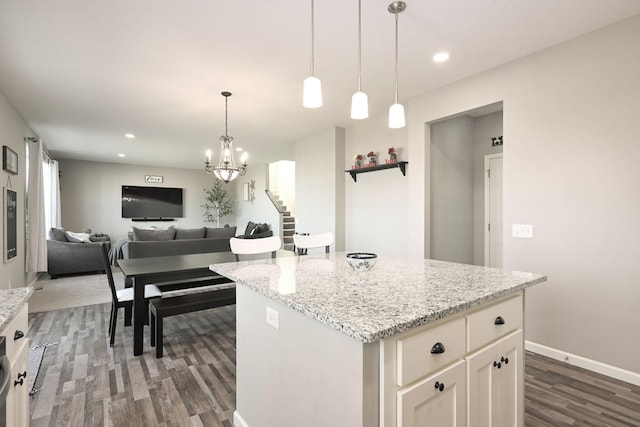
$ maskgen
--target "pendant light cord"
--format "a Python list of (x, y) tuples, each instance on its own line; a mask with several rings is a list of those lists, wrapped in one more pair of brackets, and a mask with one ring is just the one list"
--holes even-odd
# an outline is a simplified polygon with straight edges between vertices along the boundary
[(399, 73), (398, 68), (398, 12), (396, 12), (395, 15), (395, 72), (396, 76), (395, 81), (395, 104), (399, 103), (398, 102), (398, 77)]
[(311, 52), (310, 71), (310, 75), (314, 77), (314, 55), (315, 57), (314, 40), (314, 0), (311, 0)]
[(359, 62), (358, 85), (358, 92), (361, 92), (361, 87), (362, 65), (362, 44), (361, 15), (361, 0), (358, 0), (358, 42), (359, 58)]
[(228, 140), (228, 96), (225, 96), (225, 136)]

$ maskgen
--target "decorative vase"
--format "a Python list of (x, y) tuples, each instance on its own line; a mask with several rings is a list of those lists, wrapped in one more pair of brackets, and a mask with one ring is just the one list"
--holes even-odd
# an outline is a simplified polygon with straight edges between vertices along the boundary
[(375, 166), (377, 164), (377, 160), (375, 156), (371, 156), (369, 159), (370, 164), (373, 166)]
[(363, 164), (362, 160), (356, 160), (355, 163), (355, 168), (360, 168), (364, 165)]
[(395, 152), (394, 152), (390, 154), (390, 161), (393, 162), (397, 161), (397, 157)]

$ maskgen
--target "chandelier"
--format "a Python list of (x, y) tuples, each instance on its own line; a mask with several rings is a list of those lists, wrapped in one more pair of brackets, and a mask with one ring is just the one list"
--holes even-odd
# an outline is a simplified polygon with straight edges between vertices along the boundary
[(228, 136), (228, 130), (227, 119), (228, 113), (227, 111), (228, 97), (232, 95), (231, 93), (226, 91), (221, 93), (225, 98), (225, 134), (219, 138), (221, 142), (221, 151), (218, 165), (214, 167), (211, 163), (211, 150), (206, 151), (205, 171), (209, 174), (213, 173), (217, 178), (227, 183), (239, 176), (243, 176), (246, 174), (248, 153), (244, 152), (241, 157), (242, 164), (238, 167), (235, 163), (233, 152), (233, 137)]

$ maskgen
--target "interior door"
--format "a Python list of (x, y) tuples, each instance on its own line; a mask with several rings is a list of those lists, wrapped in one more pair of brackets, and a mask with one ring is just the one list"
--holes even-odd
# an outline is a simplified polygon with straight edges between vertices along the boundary
[(485, 156), (485, 266), (500, 268), (503, 266), (503, 160), (502, 153), (498, 154), (490, 155)]

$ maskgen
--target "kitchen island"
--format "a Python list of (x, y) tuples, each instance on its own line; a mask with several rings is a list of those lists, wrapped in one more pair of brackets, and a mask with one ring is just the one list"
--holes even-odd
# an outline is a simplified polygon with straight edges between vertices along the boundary
[(524, 288), (547, 280), (542, 275), (428, 260), (381, 256), (371, 271), (357, 272), (348, 267), (344, 253), (325, 254), (211, 265), (210, 269), (237, 282), (237, 389), (235, 425), (250, 427), (275, 426), (375, 426), (466, 425), (469, 418), (471, 425), (523, 425), (523, 326)]

